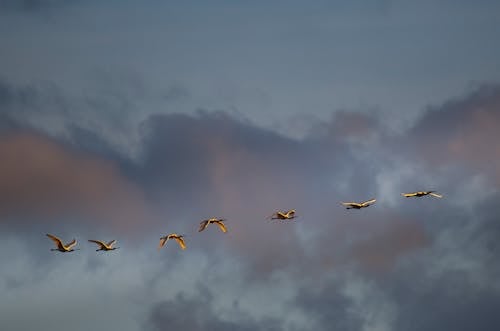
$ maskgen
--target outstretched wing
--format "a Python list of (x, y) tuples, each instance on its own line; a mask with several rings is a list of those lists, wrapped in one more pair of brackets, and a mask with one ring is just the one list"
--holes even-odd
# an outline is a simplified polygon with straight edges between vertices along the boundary
[(414, 193), (402, 193), (401, 192), (402, 196), (407, 197), (413, 197), (417, 195), (419, 193), (415, 192), (412, 192)]
[(201, 222), (200, 221), (200, 225), (198, 231), (199, 232), (200, 232), (204, 230), (205, 230), (209, 223), (209, 220), (205, 220)]
[(354, 202), (341, 202), (342, 205), (347, 206), (355, 206), (360, 207), (361, 205), (361, 204)]
[(186, 246), (184, 241), (182, 237), (176, 237), (173, 239), (175, 239), (183, 250), (186, 249)]
[(101, 249), (105, 249), (106, 247), (105, 243), (101, 241), (95, 240), (87, 240), (90, 242), (97, 244), (100, 248)]
[(160, 238), (160, 240), (159, 244), (158, 249), (161, 249), (169, 239), (170, 238), (169, 236), (165, 236), (165, 237)]
[(366, 201), (362, 203), (361, 204), (361, 205), (366, 206), (370, 205), (376, 202), (376, 199), (372, 199), (367, 201)]
[(116, 240), (113, 240), (109, 241), (106, 245), (111, 248), (116, 242)]
[(61, 239), (59, 239), (59, 238), (55, 236), (50, 234), (46, 234), (46, 236), (50, 238), (55, 244), (59, 249), (64, 249)]
[(213, 222), (219, 227), (221, 231), (225, 233), (227, 232), (227, 228), (226, 227), (222, 221), (215, 221), (217, 222)]
[(276, 218), (281, 219), (287, 218), (286, 217), (286, 216), (284, 212), (279, 211), (275, 213), (276, 217)]
[(65, 248), (68, 250), (72, 249), (77, 243), (77, 241), (78, 240), (74, 239), (69, 243), (67, 244)]
[(438, 198), (442, 198), (443, 196), (443, 195), (432, 192), (428, 194)]

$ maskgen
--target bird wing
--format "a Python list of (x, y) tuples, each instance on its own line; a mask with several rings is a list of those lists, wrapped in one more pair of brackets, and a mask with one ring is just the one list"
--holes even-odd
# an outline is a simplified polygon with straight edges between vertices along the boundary
[(170, 238), (170, 236), (167, 236), (160, 238), (160, 240), (159, 244), (158, 249), (161, 249)]
[(202, 220), (204, 221), (200, 222), (200, 225), (198, 231), (199, 232), (203, 231), (208, 225), (209, 224), (209, 220)]
[(222, 221), (215, 221), (217, 222), (213, 222), (219, 227), (221, 231), (225, 233), (227, 232), (227, 228), (226, 227)]
[(48, 237), (56, 244), (57, 248), (62, 249), (64, 249), (64, 247), (62, 243), (61, 239), (59, 239), (59, 238), (55, 236), (50, 234), (46, 234), (47, 238)]
[(186, 247), (185, 243), (182, 237), (175, 237), (174, 239), (177, 241), (181, 248), (182, 249), (184, 250)]
[(68, 250), (72, 249), (72, 247), (73, 247), (77, 244), (77, 240), (75, 239), (74, 239), (69, 243), (67, 244), (65, 248)]
[(97, 244), (101, 249), (105, 249), (106, 248), (106, 244), (104, 242), (96, 240), (87, 240), (90, 242)]
[(442, 198), (443, 196), (443, 195), (432, 192), (428, 194), (438, 198)]
[(405, 197), (413, 197), (417, 195), (417, 192), (412, 192), (414, 193), (400, 193)]
[(361, 204), (354, 202), (342, 202), (341, 204), (345, 206), (359, 206), (360, 208)]
[(372, 199), (367, 201), (366, 201), (362, 203), (361, 204), (361, 205), (366, 206), (370, 205), (376, 202), (376, 199)]
[(116, 240), (113, 240), (109, 241), (106, 245), (111, 248), (116, 242)]

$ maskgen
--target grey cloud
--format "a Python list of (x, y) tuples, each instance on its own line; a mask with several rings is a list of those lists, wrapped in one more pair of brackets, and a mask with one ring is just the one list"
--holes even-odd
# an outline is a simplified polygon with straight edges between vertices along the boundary
[(160, 330), (181, 329), (189, 331), (210, 330), (216, 331), (217, 330), (225, 331), (238, 330), (253, 330), (276, 331), (284, 330), (282, 323), (279, 318), (264, 318), (261, 320), (254, 319), (238, 309), (236, 302), (230, 312), (221, 313), (229, 317), (223, 318), (216, 308), (214, 294), (202, 286), (200, 292), (193, 296), (188, 296), (181, 292), (176, 295), (173, 299), (161, 302), (153, 306), (147, 325), (143, 328), (146, 330)]
[(481, 172), (485, 173), (500, 182), (500, 165), (497, 161), (500, 155), (500, 149), (493, 143), (499, 139), (500, 115), (500, 85), (484, 85), (465, 97), (447, 102), (441, 106), (428, 110), (408, 134), (405, 142), (413, 148), (409, 150), (432, 166), (447, 166), (453, 164), (459, 166), (472, 168), (476, 173)]
[[(496, 91), (492, 88), (482, 90), (459, 102), (458, 112), (448, 104), (428, 112), (411, 132), (394, 137), (386, 134), (380, 116), (340, 112), (321, 126), (321, 130), (302, 139), (292, 139), (259, 127), (244, 119), (237, 119), (225, 112), (200, 111), (194, 115), (176, 114), (151, 116), (140, 125), (141, 145), (138, 158), (117, 157), (113, 147), (99, 131), (72, 125), (66, 126), (72, 141), (65, 147), (77, 153), (83, 151), (93, 157), (116, 162), (122, 176), (137, 185), (151, 202), (162, 211), (163, 222), (144, 224), (146, 233), (161, 224), (162, 229), (190, 229), (197, 235), (188, 246), (191, 252), (211, 256), (210, 262), (219, 261), (217, 266), (225, 267), (224, 258), (240, 260), (241, 268), (238, 277), (253, 285), (265, 287), (281, 273), (290, 285), (287, 292), (295, 301), (277, 300), (277, 305), (292, 307), (304, 320), (312, 319), (319, 329), (326, 329), (332, 323), (347, 329), (370, 329), (363, 312), (376, 311), (376, 325), (413, 330), (405, 321), (413, 316), (430, 316), (421, 323), (431, 330), (447, 325), (446, 319), (427, 311), (430, 293), (438, 295), (449, 308), (442, 316), (464, 311), (474, 304), (484, 305), (497, 300), (496, 289), (487, 284), (499, 273), (491, 264), (497, 254), (495, 196), (488, 195), (466, 206), (455, 203), (453, 191), (459, 191), (477, 170), (486, 170), (485, 175), (496, 174), (483, 166), (489, 155), (481, 150), (478, 159), (471, 162), (448, 152), (439, 154), (440, 165), (435, 169), (425, 144), (435, 143), (437, 150), (444, 150), (456, 133), (471, 132), (458, 129), (463, 124), (478, 129), (470, 119), (487, 115), (494, 128), (496, 121)], [(160, 329), (168, 322), (182, 324), (194, 330), (207, 326), (219, 329), (240, 327), (249, 329), (263, 325), (270, 330), (295, 328), (279, 318), (270, 320), (254, 317), (244, 308), (234, 308), (235, 319), (221, 317), (215, 307), (228, 297), (219, 298), (215, 291), (204, 294), (179, 294), (150, 307), (147, 328)], [(338, 203), (345, 199), (370, 198), (380, 192), (377, 177), (382, 172), (407, 166), (420, 158), (422, 163), (401, 177), (387, 177), (397, 189), (434, 183), (432, 188), (445, 191), (445, 199), (405, 199), (398, 194), (395, 205), (387, 204), (381, 198), (373, 207), (358, 211), (346, 211)], [(225, 235), (213, 231), (196, 234), (196, 223), (202, 218), (213, 215), (228, 218), (229, 233)], [(294, 224), (266, 224), (265, 217), (275, 210), (296, 207), (300, 216)], [(37, 92), (24, 94), (8, 88), (4, 90), (4, 104), (30, 104)], [(455, 304), (450, 293), (454, 287), (461, 287), (463, 296), (479, 295)], [(359, 281), (327, 277), (340, 272), (345, 268), (350, 268)], [(468, 153), (476, 146), (476, 137), (466, 133), (463, 143)], [(188, 308), (198, 317), (192, 320), (174, 318)], [(4, 126), (24, 127), (22, 115)], [(379, 310), (369, 298), (372, 294), (384, 304)], [(447, 167), (463, 161), (469, 170), (460, 167), (447, 171)], [(474, 311), (474, 315), (485, 320), (489, 310)], [(462, 117), (448, 127), (445, 117)], [(88, 268), (98, 269), (103, 265), (91, 260)], [(420, 286), (408, 292), (418, 274)], [(485, 130), (480, 136), (495, 137), (493, 130)], [(354, 289), (352, 294), (343, 292), (339, 284)], [(158, 263), (162, 270), (179, 264)], [(367, 291), (356, 297), (357, 286)], [(482, 188), (482, 183), (469, 189), (474, 192)], [(10, 280), (8, 288), (20, 288)], [(443, 285), (449, 277), (453, 287)], [(315, 286), (325, 291), (308, 291)], [(217, 274), (223, 283), (227, 276)], [(151, 278), (161, 279), (159, 272)], [(182, 282), (174, 278), (172, 285)], [(359, 298), (367, 298), (366, 306)], [(475, 276), (475, 270), (484, 277)]]
[(342, 292), (341, 288), (343, 285), (341, 282), (331, 281), (326, 284), (319, 284), (306, 288), (301, 288), (297, 293), (294, 304), (296, 309), (298, 309), (309, 318), (312, 329), (321, 330), (333, 329), (338, 330), (362, 330), (362, 319), (348, 311), (352, 304), (349, 299)]

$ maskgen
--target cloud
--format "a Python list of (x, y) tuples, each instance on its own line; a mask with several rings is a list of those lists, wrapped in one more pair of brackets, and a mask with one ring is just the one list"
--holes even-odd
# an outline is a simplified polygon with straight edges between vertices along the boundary
[(371, 226), (364, 222), (358, 228), (371, 233), (367, 238), (353, 244), (350, 255), (347, 259), (353, 259), (361, 264), (365, 269), (378, 271), (390, 269), (395, 263), (398, 257), (403, 256), (419, 248), (425, 247), (429, 244), (427, 236), (423, 227), (417, 223), (406, 221), (402, 218), (389, 221), (377, 222), (377, 224), (371, 223)]
[(38, 134), (17, 132), (0, 136), (0, 153), (2, 157), (0, 168), (0, 212), (4, 222), (14, 218), (46, 220), (51, 218), (64, 219), (68, 222), (74, 217), (97, 221), (100, 224), (109, 224), (118, 229), (125, 229), (138, 225), (151, 219), (144, 194), (140, 188), (122, 175), (118, 166), (112, 162), (71, 148), (54, 140)]
[[(347, 329), (374, 330), (413, 329), (403, 321), (414, 316), (432, 316), (422, 321), (431, 331), (447, 324), (430, 311), (430, 294), (442, 296), (442, 304), (451, 306), (445, 313), (464, 312), (470, 305), (496, 302), (496, 289), (492, 281), (499, 272), (491, 263), (496, 255), (495, 190), (466, 205), (457, 202), (453, 192), (466, 188), (473, 195), (487, 186), (489, 182), (475, 179), (478, 172), (488, 178), (496, 174), (496, 166), (488, 167), (488, 152), (479, 149), (481, 139), (495, 139), (497, 122), (497, 91), (491, 88), (481, 90), (459, 101), (429, 110), (409, 132), (387, 134), (380, 114), (338, 113), (303, 139), (293, 139), (220, 111), (199, 111), (194, 114), (156, 114), (141, 122), (139, 152), (135, 159), (121, 156), (100, 129), (65, 124), (67, 135), (50, 137), (28, 125), (22, 114), (13, 119), (12, 112), (5, 113), (6, 123), (0, 137), (0, 153), (7, 160), (0, 165), (0, 212), (5, 215), (57, 218), (85, 217), (120, 227), (124, 224), (138, 227), (145, 233), (164, 231), (188, 231), (188, 251), (173, 253), (174, 245), (155, 255), (147, 255), (154, 266), (150, 276), (136, 281), (153, 283), (151, 290), (159, 296), (145, 299), (146, 329), (162, 329), (166, 324), (184, 326), (188, 329), (238, 329), (300, 330), (308, 323), (318, 329), (326, 329), (332, 325)], [(401, 187), (426, 186), (430, 183), (446, 195), (443, 199), (404, 199), (398, 194)], [(202, 233), (196, 233), (197, 221), (211, 216), (227, 218), (228, 234), (222, 234), (214, 227)], [(271, 223), (265, 220), (274, 210), (296, 208), (299, 218), (289, 224)], [(346, 211), (339, 201), (373, 198), (380, 198), (368, 209)], [(442, 285), (449, 277), (464, 295), (480, 295), (483, 299), (469, 299), (462, 305), (454, 303), (451, 288)], [(269, 318), (258, 304), (264, 297), (273, 307), (276, 318)], [(145, 222), (153, 207), (162, 222)], [(192, 290), (191, 285), (203, 280), (213, 285)], [(91, 270), (103, 267), (104, 263), (92, 261)], [(207, 263), (206, 269), (199, 266), (199, 255)], [(20, 287), (9, 277), (10, 290)], [(139, 249), (154, 249), (159, 237), (155, 237), (154, 244)], [(279, 314), (288, 310), (293, 311), (293, 317)], [(395, 197), (388, 203), (382, 193)], [(186, 319), (185, 311), (190, 312), (194, 318)], [(15, 224), (6, 216), (3, 223)], [(34, 226), (31, 221), (18, 226)], [(22, 97), (13, 98), (18, 106)]]
[(167, 325), (169, 329), (182, 329), (188, 331), (215, 330), (256, 330), (277, 331), (284, 330), (282, 323), (279, 318), (264, 318), (261, 320), (254, 319), (238, 309), (236, 304), (229, 312), (224, 312), (223, 316), (228, 316), (229, 318), (221, 317), (221, 313), (216, 311), (217, 309), (214, 303), (214, 296), (208, 289), (201, 286), (201, 289), (197, 295), (193, 296), (188, 296), (180, 292), (173, 299), (161, 302), (155, 305), (152, 309), (145, 330), (164, 330)]
[[(344, 214), (343, 208), (331, 208), (331, 197), (341, 192), (369, 192), (374, 193), (375, 181), (365, 170), (364, 159), (370, 157), (368, 148), (364, 140), (375, 131), (376, 119), (370, 116), (341, 114), (335, 117), (324, 135), (319, 134), (303, 140), (287, 138), (271, 131), (258, 128), (249, 122), (235, 119), (226, 113), (201, 111), (195, 116), (178, 114), (153, 116), (141, 124), (144, 137), (140, 169), (142, 184), (154, 192), (153, 196), (161, 197), (162, 204), (171, 211), (173, 218), (181, 217), (195, 220), (211, 216), (228, 218), (229, 234), (220, 238), (231, 251), (242, 256), (257, 274), (264, 275), (283, 268), (294, 268), (308, 257), (315, 260), (315, 249), (321, 250), (321, 244), (332, 246), (328, 238), (321, 239), (317, 245), (305, 238), (321, 227), (335, 231), (338, 222), (327, 222), (328, 217), (335, 219)], [(271, 224), (265, 218), (278, 209), (284, 209), (296, 208), (299, 215), (296, 224)], [(406, 247), (396, 244), (384, 253), (395, 256), (424, 244), (421, 232), (415, 232), (416, 239)], [(382, 221), (373, 225), (362, 223), (367, 227), (378, 227), (389, 233), (389, 237), (397, 237), (405, 231), (396, 222), (390, 223)], [(328, 188), (324, 181), (327, 177), (347, 183), (345, 187)], [(360, 228), (346, 226), (342, 232), (347, 236), (359, 232)], [(348, 131), (363, 140), (340, 140)], [(360, 144), (355, 146), (366, 155), (353, 155), (350, 144)], [(386, 258), (385, 262), (389, 265), (396, 258)], [(358, 258), (362, 254), (350, 254), (350, 258)], [(316, 228), (307, 228), (307, 223), (313, 223)], [(398, 232), (392, 232), (391, 227), (396, 227)], [(367, 259), (360, 259), (360, 263), (366, 263)]]
[(466, 97), (448, 102), (439, 107), (428, 110), (407, 136), (410, 145), (415, 146), (416, 155), (421, 156), (430, 166), (446, 166), (455, 165), (465, 167), (476, 173), (486, 173), (500, 185), (500, 147), (494, 142), (500, 139), (500, 85), (484, 85)]

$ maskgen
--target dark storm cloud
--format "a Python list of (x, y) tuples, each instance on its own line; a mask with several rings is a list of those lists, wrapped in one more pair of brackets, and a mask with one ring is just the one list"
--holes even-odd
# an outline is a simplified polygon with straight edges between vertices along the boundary
[[(473, 215), (462, 210), (458, 214), (451, 205), (441, 203), (437, 211), (423, 209), (417, 210), (406, 210), (407, 214), (418, 219), (424, 228), (434, 230), (428, 233), (427, 245), (419, 250), (412, 250), (391, 263), (391, 268), (375, 268), (376, 273), (372, 273), (372, 269), (346, 269), (341, 265), (320, 277), (300, 287), (293, 305), (318, 322), (316, 329), (327, 330), (332, 324), (347, 330), (370, 330), (380, 323), (385, 325), (379, 329), (390, 330), (468, 330), (478, 327), (487, 330), (494, 330), (499, 327), (500, 321), (493, 311), (499, 300), (500, 294), (496, 281), (500, 275), (500, 269), (496, 261), (498, 257), (498, 246), (496, 238), (500, 235), (498, 224), (498, 208), (495, 203), (499, 198), (498, 194), (477, 205)], [(412, 235), (419, 235), (408, 228), (408, 233), (394, 235), (392, 240), (375, 234), (368, 236), (361, 245), (354, 245), (354, 254), (368, 255), (360, 258), (369, 260), (365, 265), (369, 267), (374, 263), (380, 265), (378, 254), (389, 256), (400, 249), (389, 249), (395, 242), (412, 246)], [(397, 226), (393, 226), (391, 231), (398, 232)], [(331, 279), (327, 276), (333, 274), (339, 275)], [(353, 290), (345, 292), (345, 287)]]
[(500, 269), (496, 261), (498, 257), (498, 246), (496, 238), (500, 235), (497, 203), (499, 196), (497, 194), (478, 205), (474, 215), (461, 214), (452, 216), (448, 211), (444, 210), (438, 215), (427, 217), (440, 225), (434, 239), (434, 245), (415, 258), (409, 259), (408, 264), (380, 281), (380, 285), (388, 295), (398, 306), (398, 313), (394, 329), (399, 330), (469, 330), (477, 328), (487, 330), (494, 330), (500, 327), (500, 319), (493, 311), (500, 301), (500, 291), (496, 285), (496, 280), (500, 275)]
[(362, 330), (362, 320), (357, 316), (347, 311), (351, 305), (350, 300), (343, 295), (340, 282), (330, 282), (325, 286), (317, 286), (309, 288), (302, 288), (297, 291), (297, 295), (294, 302), (295, 307), (305, 312), (307, 316), (311, 319), (311, 327), (317, 330), (325, 330), (330, 328), (336, 330)]
[[(463, 207), (454, 202), (453, 191), (462, 189), (476, 172), (496, 177), (498, 166), (489, 153), (497, 153), (494, 146), (487, 150), (480, 149), (482, 139), (495, 139), (498, 125), (498, 92), (496, 87), (484, 87), (462, 100), (429, 110), (409, 133), (389, 136), (379, 115), (339, 112), (304, 139), (293, 139), (262, 128), (224, 112), (200, 111), (193, 115), (180, 114), (154, 115), (141, 123), (140, 154), (135, 158), (119, 158), (101, 131), (80, 127), (72, 120), (65, 124), (67, 135), (48, 137), (29, 126), (22, 112), (14, 118), (12, 109), (34, 109), (52, 99), (46, 91), (40, 99), (38, 89), (7, 87), (0, 89), (5, 119), (0, 150), (8, 161), (0, 166), (4, 191), (0, 204), (5, 215), (18, 213), (85, 212), (110, 219), (141, 218), (129, 209), (138, 206), (148, 211), (151, 205), (163, 212), (164, 228), (195, 228), (198, 220), (211, 216), (228, 218), (229, 232), (225, 236), (210, 228), (187, 245), (192, 250), (209, 254), (222, 268), (224, 257), (230, 257), (242, 262), (237, 276), (252, 285), (265, 288), (276, 275), (284, 272), (294, 299), (287, 304), (305, 318), (313, 319), (317, 329), (328, 329), (332, 323), (347, 329), (366, 329), (371, 324), (362, 316), (364, 311), (378, 310), (375, 325), (413, 329), (405, 320), (412, 313), (430, 316), (421, 323), (430, 330), (437, 330), (447, 323), (429, 310), (427, 296), (434, 292), (449, 309), (444, 314), (464, 311), (471, 305), (496, 302), (496, 293), (484, 279), (474, 280), (474, 267), (489, 281), (499, 272), (490, 264), (496, 252), (497, 215), (490, 200), (476, 200)], [(234, 307), (234, 319), (220, 317), (215, 307), (220, 300), (215, 290), (205, 289), (196, 294), (178, 294), (151, 307), (148, 328), (161, 329), (166, 323), (190, 329), (252, 329), (265, 327), (270, 330), (280, 330), (285, 317), (268, 320), (255, 318), (243, 310)], [(339, 203), (344, 200), (361, 200), (376, 197), (382, 183), (379, 175), (411, 164), (422, 159), (421, 168), (410, 169), (404, 177), (382, 176), (396, 188), (433, 182), (438, 190), (445, 188), (445, 199), (404, 199), (396, 192), (396, 204), (388, 204), (382, 199), (368, 209), (347, 211)], [(296, 208), (299, 216), (293, 224), (275, 224), (264, 221), (275, 209)], [(448, 278), (468, 297), (473, 291), (478, 297), (455, 304), (450, 288), (441, 284)], [(352, 282), (348, 277), (336, 279), (327, 276), (348, 269), (360, 281)], [(427, 284), (420, 290), (407, 291), (420, 270), (420, 281)], [(472, 318), (486, 318), (478, 308)], [(380, 296), (379, 311), (371, 295)], [(195, 317), (188, 320), (183, 311), (192, 311)], [(345, 293), (338, 284), (343, 284), (354, 292)], [(434, 276), (427, 266), (440, 267)], [(152, 230), (153, 224), (144, 223), (144, 231)], [(226, 276), (217, 273), (214, 278), (224, 281)], [(446, 168), (457, 164), (451, 175)], [(464, 277), (451, 277), (456, 271)], [(309, 292), (315, 286), (324, 290)], [(62, 198), (66, 203), (56, 204)]]
[[(367, 140), (371, 145), (376, 121), (370, 116), (342, 113), (335, 117), (324, 135), (320, 134), (305, 140), (291, 139), (233, 118), (226, 113), (201, 111), (195, 116), (178, 114), (153, 116), (141, 126), (145, 136), (143, 154), (137, 176), (142, 178), (144, 186), (155, 191), (152, 195), (161, 199), (172, 218), (188, 216), (194, 220), (216, 212), (217, 216), (229, 218), (230, 234), (225, 242), (234, 252), (242, 255), (253, 270), (262, 275), (277, 270), (290, 267), (315, 269), (318, 261), (329, 260), (321, 247), (330, 245), (331, 238), (323, 232), (318, 236), (319, 242), (302, 242), (301, 235), (292, 224), (266, 224), (265, 218), (278, 209), (296, 208), (298, 213), (297, 226), (311, 226), (331, 230), (336, 238), (333, 248), (345, 245), (343, 252), (362, 263), (375, 264), (375, 259), (390, 266), (399, 254), (425, 244), (425, 235), (418, 226), (409, 222), (397, 223), (398, 218), (381, 211), (372, 223), (364, 223), (359, 227), (337, 222), (346, 216), (344, 209), (339, 206), (341, 190), (344, 199), (351, 200), (363, 192), (367, 199), (376, 193), (374, 176), (382, 160), (373, 163), (367, 168), (363, 161), (367, 156), (354, 155), (350, 145), (368, 154), (369, 149), (363, 145)], [(384, 246), (377, 252), (375, 243), (347, 239), (364, 228), (380, 229), (374, 232), (384, 240)], [(306, 260), (305, 246), (314, 247), (319, 257), (311, 257), (315, 263)], [(403, 232), (413, 232), (409, 242), (397, 243)], [(342, 189), (324, 182), (329, 176), (332, 182), (343, 181)], [(358, 245), (353, 252), (353, 243)], [(372, 256), (365, 252), (370, 249)]]
[[(412, 241), (424, 239), (426, 243), (420, 250), (411, 250), (413, 254), (405, 254), (380, 276), (367, 277), (365, 272), (359, 273), (366, 283), (376, 281), (376, 287), (387, 295), (378, 304), (394, 305), (396, 313), (393, 319), (388, 318), (392, 330), (468, 330), (478, 328), (492, 331), (499, 327), (500, 322), (493, 310), (498, 303), (500, 292), (495, 284), (500, 274), (496, 261), (499, 253), (496, 239), (499, 235), (498, 194), (488, 194), (484, 191), (498, 192), (498, 153), (496, 143), (500, 129), (500, 91), (497, 86), (484, 86), (469, 95), (431, 109), (426, 113), (410, 132), (399, 136), (396, 143), (386, 140), (382, 142), (392, 149), (392, 157), (398, 160), (393, 166), (417, 166), (411, 173), (413, 178), (401, 178), (399, 186), (421, 185), (434, 181), (433, 189), (440, 189), (445, 192), (445, 199), (402, 200), (397, 206), (400, 218), (385, 235), (394, 238), (388, 240), (376, 234), (377, 227), (370, 229), (365, 225), (370, 221), (378, 222), (371, 212), (369, 218), (356, 219), (357, 230), (371, 233), (358, 244), (354, 244), (352, 253), (365, 261), (365, 265), (378, 264), (398, 250), (389, 248), (396, 243), (412, 246)], [(329, 291), (325, 288), (325, 293), (307, 301), (310, 311), (353, 311), (353, 303), (328, 303)], [(467, 188), (469, 181), (479, 174), (488, 178), (482, 185)], [(336, 323), (348, 323), (350, 316), (347, 312), (336, 319)], [(410, 226), (401, 234), (397, 227), (405, 223), (404, 218)], [(368, 304), (363, 307), (372, 316), (375, 309)], [(303, 305), (302, 299), (308, 296), (300, 295), (297, 299), (297, 305)], [(324, 318), (324, 325), (318, 329), (327, 329), (330, 322)], [(385, 246), (388, 250), (382, 259), (377, 255), (386, 251)], [(468, 191), (469, 196), (460, 195), (460, 191)]]
[[(181, 220), (195, 222), (209, 216), (225, 217), (230, 220), (231, 234), (226, 243), (236, 252), (243, 255), (259, 274), (293, 266), (295, 261), (305, 261), (306, 254), (301, 245), (306, 245), (322, 251), (321, 246), (329, 241), (328, 237), (311, 244), (303, 241), (299, 232), (291, 226), (276, 224), (265, 224), (265, 218), (278, 209), (297, 208), (302, 225), (311, 222), (316, 227), (335, 231), (341, 246), (347, 243), (342, 252), (354, 250), (352, 243), (360, 246), (347, 256), (367, 262), (374, 259), (362, 253), (365, 246), (360, 240), (350, 241), (343, 240), (353, 235), (361, 229), (348, 225), (339, 227), (335, 220), (346, 218), (343, 208), (334, 208), (341, 200), (368, 199), (376, 194), (375, 176), (384, 163), (379, 147), (384, 135), (379, 132), (381, 126), (376, 115), (342, 112), (335, 114), (330, 122), (321, 125), (305, 140), (291, 139), (269, 130), (259, 128), (248, 121), (235, 118), (224, 112), (199, 111), (196, 115), (169, 114), (151, 116), (141, 124), (142, 141), (141, 154), (138, 161), (118, 157), (101, 133), (78, 125), (69, 109), (75, 106), (75, 101), (64, 97), (60, 89), (52, 85), (48, 87), (30, 86), (10, 86), (4, 82), (1, 91), (6, 115), (17, 114), (17, 126), (29, 126), (24, 120), (38, 109), (58, 117), (66, 116), (64, 135), (54, 138), (68, 144), (70, 148), (118, 164), (123, 175), (138, 183), (147, 196), (167, 214), (165, 221), (173, 225)], [(376, 258), (389, 264), (400, 254), (395, 252), (400, 245), (395, 245), (378, 254)], [(380, 213), (378, 227), (384, 229), (376, 233), (383, 237), (385, 230), (392, 238), (391, 222), (384, 221), (385, 215)], [(88, 99), (85, 104), (93, 109), (93, 99)], [(330, 259), (319, 254), (324, 263), (329, 264)], [(266, 227), (264, 231), (259, 227), (264, 223)], [(370, 165), (364, 162), (370, 158)], [(256, 239), (262, 244), (256, 246)], [(109, 108), (107, 103), (102, 107)]]
[(236, 301), (230, 312), (225, 312), (230, 319), (221, 317), (214, 304), (214, 294), (207, 288), (201, 285), (201, 290), (195, 295), (189, 296), (181, 292), (176, 295), (173, 299), (156, 304), (152, 309), (148, 322), (143, 330), (151, 330), (180, 329), (188, 331), (215, 330), (227, 331), (238, 330), (249, 331), (253, 330), (278, 331), (285, 330), (279, 318), (264, 318), (261, 320), (257, 320), (238, 309)]

